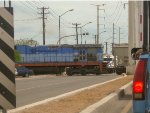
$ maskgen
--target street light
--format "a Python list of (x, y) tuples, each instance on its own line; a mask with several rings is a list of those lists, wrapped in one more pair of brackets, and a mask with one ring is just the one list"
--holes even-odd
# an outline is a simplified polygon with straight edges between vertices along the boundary
[(60, 30), (60, 17), (64, 15), (68, 12), (73, 11), (75, 9), (71, 9), (67, 11), (60, 15), (59, 16), (59, 46), (61, 44), (60, 40), (61, 36), (61, 32), (60, 34), (61, 31)]
[(81, 45), (82, 43), (82, 28), (88, 24), (89, 24), (93, 22), (89, 22), (80, 27), (81, 37)]

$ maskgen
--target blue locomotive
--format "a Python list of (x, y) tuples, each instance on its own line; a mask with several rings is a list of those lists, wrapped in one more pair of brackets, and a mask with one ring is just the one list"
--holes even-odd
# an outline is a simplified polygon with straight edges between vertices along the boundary
[[(44, 73), (44, 70), (47, 68), (48, 73), (52, 71), (52, 69), (55, 73), (58, 72), (60, 73), (64, 71), (69, 75), (82, 72), (81, 74), (93, 73), (94, 72), (95, 74), (99, 74), (101, 70), (102, 57), (103, 51), (103, 46), (100, 44), (97, 45), (93, 44), (72, 45), (65, 45), (67, 44), (63, 45), (58, 45), (36, 46), (32, 47), (27, 45), (16, 45), (15, 49), (20, 53), (21, 60), (18, 62), (15, 63), (18, 65), (22, 65), (34, 70), (34, 73)], [(96, 73), (93, 71), (97, 70)], [(41, 68), (45, 67), (44, 68), (44, 69)]]

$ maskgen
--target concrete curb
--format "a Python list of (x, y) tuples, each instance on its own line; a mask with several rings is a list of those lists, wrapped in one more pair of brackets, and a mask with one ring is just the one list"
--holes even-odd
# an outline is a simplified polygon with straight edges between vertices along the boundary
[(114, 105), (112, 104), (116, 101), (130, 90), (131, 90), (132, 80), (131, 82), (127, 84), (122, 87), (117, 91), (113, 93), (112, 93), (104, 98), (98, 102), (88, 107), (80, 112), (81, 113), (102, 113), (108, 109), (108, 106)]
[(119, 77), (115, 79), (110, 80), (105, 82), (93, 85), (89, 87), (82, 88), (77, 90), (66, 93), (55, 97), (50, 98), (37, 102), (31, 104), (16, 108), (17, 109), (9, 110), (8, 113), (19, 113), (19, 111), (21, 111), (25, 109), (26, 109), (39, 105), (44, 104), (51, 101), (58, 100), (58, 99), (73, 95), (79, 92), (89, 89), (91, 89), (98, 86), (108, 83), (112, 81), (114, 81), (120, 79), (124, 77), (125, 77), (127, 76), (123, 76)]

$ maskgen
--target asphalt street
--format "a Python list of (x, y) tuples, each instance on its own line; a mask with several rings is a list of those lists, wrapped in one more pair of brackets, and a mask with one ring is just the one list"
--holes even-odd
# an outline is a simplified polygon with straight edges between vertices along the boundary
[(87, 76), (56, 76), (52, 77), (34, 78), (29, 78), (17, 79), (16, 82), (16, 87), (17, 103), (17, 107), (23, 106), (29, 104), (43, 100), (48, 98), (57, 96), (68, 92), (82, 88), (89, 86), (107, 81), (115, 78), (120, 77), (120, 76), (112, 74), (113, 75), (108, 74), (110, 75), (105, 75), (93, 76), (95, 75)]

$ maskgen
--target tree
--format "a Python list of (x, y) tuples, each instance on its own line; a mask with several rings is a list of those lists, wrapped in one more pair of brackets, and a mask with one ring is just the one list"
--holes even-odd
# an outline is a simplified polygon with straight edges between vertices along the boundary
[(20, 52), (16, 50), (14, 51), (15, 53), (15, 62), (20, 62), (21, 60)]

